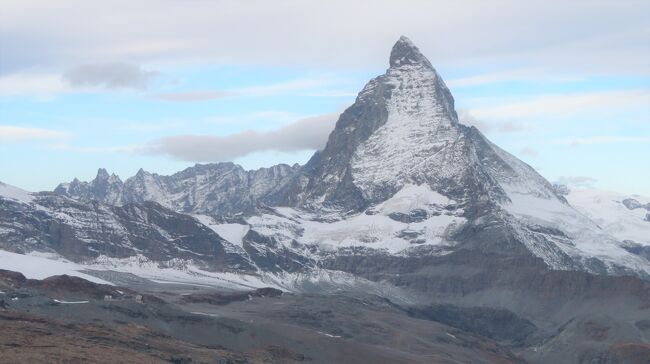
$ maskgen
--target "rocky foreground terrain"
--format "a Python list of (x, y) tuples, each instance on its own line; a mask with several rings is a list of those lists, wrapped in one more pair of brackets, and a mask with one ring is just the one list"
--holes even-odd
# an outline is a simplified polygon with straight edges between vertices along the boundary
[[(29, 280), (10, 272), (2, 272), (2, 350), (20, 362), (58, 356), (62, 362), (106, 359), (105, 353), (121, 353), (132, 361), (210, 362), (419, 363), (647, 363), (650, 356), (650, 226), (648, 198), (589, 191), (575, 191), (549, 183), (531, 167), (489, 141), (477, 128), (460, 124), (451, 93), (433, 66), (411, 41), (402, 36), (392, 48), (387, 72), (369, 81), (355, 100), (341, 115), (324, 149), (315, 153), (305, 166), (280, 165), (249, 172), (231, 163), (197, 165), (167, 177), (143, 171), (124, 181), (100, 168), (94, 181), (61, 183), (54, 191), (33, 193), (0, 183), (0, 266), (43, 281)], [(77, 352), (68, 345), (83, 343)], [(82, 278), (52, 277), (65, 274)]]
[(18, 272), (0, 271), (0, 326), (0, 348), (4, 362), (112, 363), (119, 357), (121, 362), (224, 363), (333, 363), (383, 362), (404, 363), (456, 362), (484, 362), (517, 363), (521, 361), (506, 348), (485, 337), (431, 320), (414, 318), (421, 313), (409, 312), (381, 297), (344, 293), (333, 295), (294, 295), (270, 288), (247, 292), (191, 291), (177, 289), (139, 293), (127, 288), (95, 284), (76, 277), (54, 276), (44, 280), (28, 280)]

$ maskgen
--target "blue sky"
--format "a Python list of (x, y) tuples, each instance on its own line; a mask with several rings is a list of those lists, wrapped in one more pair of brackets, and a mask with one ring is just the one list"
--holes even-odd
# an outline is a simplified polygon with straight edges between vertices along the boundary
[[(623, 192), (650, 195), (650, 38), (650, 4), (642, 1), (576, 1), (563, 6), (561, 15), (556, 11), (561, 2), (500, 2), (501, 7), (470, 1), (431, 4), (419, 1), (403, 2), (398, 8), (390, 2), (276, 2), (179, 1), (173, 0), (117, 2), (110, 7), (95, 1), (61, 1), (55, 9), (42, 2), (7, 0), (0, 8), (0, 180), (29, 190), (48, 190), (71, 178), (92, 179), (100, 166), (126, 179), (140, 168), (167, 175), (199, 162), (234, 160), (249, 169), (280, 163), (304, 163), (325, 140), (339, 112), (351, 104), (364, 83), (387, 69), (389, 50), (401, 34), (408, 35), (435, 66), (453, 92), (462, 122), (475, 125), (497, 144), (529, 163), (550, 180)], [(190, 151), (174, 147), (179, 140), (205, 140)]]

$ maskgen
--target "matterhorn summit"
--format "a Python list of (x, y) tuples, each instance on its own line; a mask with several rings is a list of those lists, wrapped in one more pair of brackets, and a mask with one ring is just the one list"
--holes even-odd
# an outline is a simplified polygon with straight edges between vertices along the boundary
[(460, 124), (454, 107), (454, 99), (442, 78), (427, 59), (407, 37), (401, 37), (393, 47), (389, 61), (390, 66), (385, 74), (370, 80), (359, 94), (354, 104), (342, 113), (323, 151), (316, 153), (295, 179), (294, 184), (285, 190), (287, 203), (299, 206), (325, 206), (361, 211), (372, 204), (386, 200), (408, 184), (424, 185), (460, 203), (497, 202), (508, 201), (507, 189), (529, 194), (561, 200), (553, 191), (552, 186), (527, 165), (489, 142), (477, 129)]

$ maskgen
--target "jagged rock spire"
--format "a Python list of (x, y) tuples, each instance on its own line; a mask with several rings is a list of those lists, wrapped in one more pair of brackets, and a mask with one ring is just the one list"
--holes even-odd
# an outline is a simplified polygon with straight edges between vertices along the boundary
[(96, 178), (99, 179), (108, 179), (109, 177), (109, 175), (106, 169), (104, 168), (99, 168), (97, 172)]
[(433, 68), (429, 61), (413, 43), (410, 39), (402, 35), (392, 48), (389, 60), (391, 68), (399, 67), (405, 65), (420, 64), (430, 68)]

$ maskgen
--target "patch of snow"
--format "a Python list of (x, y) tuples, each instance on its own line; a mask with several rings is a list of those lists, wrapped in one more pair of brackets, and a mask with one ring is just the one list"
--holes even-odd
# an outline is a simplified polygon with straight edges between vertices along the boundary
[(95, 283), (106, 284), (112, 285), (111, 283), (80, 271), (87, 269), (85, 266), (69, 261), (52, 254), (35, 252), (27, 254), (21, 254), (0, 250), (0, 268), (21, 273), (27, 278), (34, 279), (44, 279), (56, 275), (67, 275), (79, 277)]
[[(293, 242), (297, 241), (306, 246), (317, 246), (326, 252), (335, 251), (342, 248), (361, 247), (380, 250), (390, 254), (399, 254), (414, 246), (411, 242), (412, 238), (399, 237), (402, 231), (416, 232), (423, 245), (443, 245), (451, 244), (445, 238), (449, 232), (465, 223), (466, 219), (449, 211), (428, 217), (423, 221), (408, 223), (393, 220), (388, 215), (394, 210), (409, 212), (411, 207), (424, 207), (431, 211), (430, 204), (439, 203), (443, 205), (454, 202), (433, 191), (427, 186), (408, 185), (394, 197), (372, 209), (381, 212), (372, 214), (361, 213), (353, 215), (323, 220), (316, 215), (301, 210), (283, 207), (276, 209), (277, 214), (265, 214), (251, 217), (248, 221), (251, 225), (253, 230), (263, 235), (274, 238), (288, 249), (293, 249)], [(317, 259), (317, 255), (311, 257)]]
[(302, 224), (305, 229), (301, 242), (305, 244), (317, 244), (325, 249), (332, 250), (348, 247), (361, 246), (384, 250), (391, 254), (396, 254), (413, 246), (409, 241), (397, 236), (399, 232), (406, 229), (421, 232), (426, 244), (435, 245), (443, 243), (446, 229), (451, 225), (460, 225), (465, 218), (445, 215), (435, 216), (421, 222), (408, 224), (394, 220), (383, 214), (367, 215), (362, 213), (348, 219), (329, 223), (307, 221)]
[(213, 317), (219, 317), (219, 315), (217, 314), (211, 313), (195, 312), (189, 312), (196, 315), (201, 315)]
[(266, 287), (280, 288), (271, 281), (266, 281), (260, 276), (227, 272), (209, 272), (201, 269), (190, 260), (173, 259), (167, 262), (156, 263), (141, 255), (138, 255), (123, 259), (100, 256), (87, 265), (87, 269), (108, 270), (130, 273), (159, 283), (200, 285), (238, 289), (252, 289)]
[(216, 223), (212, 217), (204, 215), (192, 215), (204, 225), (212, 230), (226, 240), (232, 244), (243, 248), (243, 238), (249, 230), (249, 226), (240, 224), (232, 223), (228, 223), (222, 224)]
[(504, 185), (505, 188), (511, 201), (510, 203), (505, 203), (504, 206), (508, 211), (516, 215), (524, 216), (532, 218), (536, 218), (545, 221), (551, 221), (560, 220), (567, 217), (574, 219), (579, 213), (556, 198), (543, 198), (527, 193), (522, 193), (517, 190), (511, 189), (509, 185)]
[[(457, 120), (451, 117), (449, 107), (439, 95), (446, 87), (437, 72), (431, 68), (419, 65), (406, 65), (389, 69), (385, 75), (369, 83), (359, 97), (373, 89), (379, 81), (392, 91), (386, 105), (388, 114), (386, 123), (381, 126), (357, 148), (351, 160), (352, 175), (354, 182), (370, 200), (376, 199), (389, 186), (396, 190), (407, 184), (430, 178), (442, 178), (460, 175), (463, 168), (467, 168), (456, 156), (447, 154), (462, 136)], [(421, 171), (427, 171), (425, 176)]]
[(375, 209), (379, 211), (384, 211), (388, 213), (395, 212), (407, 213), (416, 209), (422, 209), (426, 210), (432, 205), (447, 206), (456, 202), (433, 190), (426, 184), (417, 185), (413, 184), (407, 184), (389, 199), (379, 204)]
[(335, 338), (340, 338), (343, 336), (338, 335), (334, 335), (326, 333), (320, 331), (316, 331), (320, 334), (328, 337)]
[(90, 302), (88, 301), (63, 301), (56, 299), (54, 299), (52, 300), (58, 303), (65, 304), (84, 304)]
[(161, 284), (175, 284), (192, 286), (199, 287), (203, 287), (210, 288), (214, 286), (209, 285), (193, 283), (184, 282), (180, 282), (170, 281), (158, 279), (149, 279), (153, 282)]
[(336, 290), (340, 289), (359, 290), (384, 295), (405, 303), (412, 302), (401, 289), (388, 285), (369, 281), (345, 272), (317, 269), (303, 273), (272, 273), (268, 272), (260, 274), (240, 274), (229, 272), (210, 272), (202, 270), (194, 265), (192, 261), (176, 262), (162, 265), (151, 261), (142, 255), (123, 259), (109, 258), (101, 255), (94, 263), (84, 266), (88, 269), (109, 270), (129, 273), (161, 283), (198, 285), (239, 290), (247, 290), (266, 287), (271, 287), (290, 292), (310, 291), (317, 287), (320, 293), (329, 289)]
[(0, 182), (0, 197), (13, 200), (22, 203), (28, 204), (32, 202), (34, 198), (32, 193), (10, 185)]

